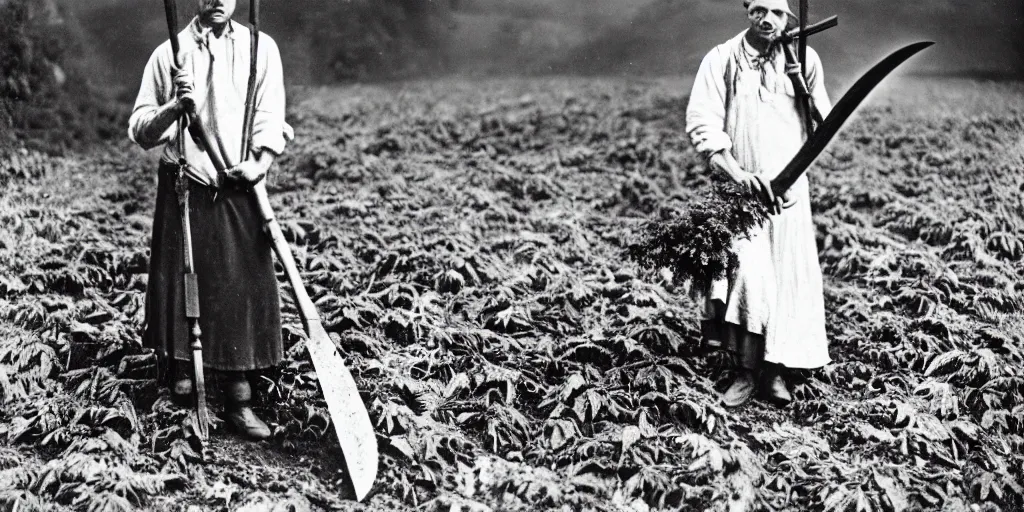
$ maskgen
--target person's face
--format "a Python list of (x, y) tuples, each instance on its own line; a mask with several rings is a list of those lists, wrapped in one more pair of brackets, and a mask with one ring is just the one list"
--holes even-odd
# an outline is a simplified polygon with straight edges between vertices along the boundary
[(768, 9), (764, 7), (758, 6), (751, 8), (748, 12), (748, 18), (751, 24), (751, 32), (758, 38), (768, 43), (771, 43), (781, 36), (787, 25), (788, 19), (788, 15), (783, 9)]
[(200, 20), (207, 25), (213, 26), (225, 24), (233, 16), (237, 2), (236, 0), (197, 0)]

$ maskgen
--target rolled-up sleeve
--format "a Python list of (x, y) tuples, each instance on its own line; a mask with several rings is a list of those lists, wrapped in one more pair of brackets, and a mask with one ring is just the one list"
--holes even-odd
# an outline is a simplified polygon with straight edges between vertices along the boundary
[(285, 92), (281, 59), (279, 50), (275, 42), (269, 36), (261, 35), (260, 42), (260, 51), (264, 59), (263, 72), (258, 81), (255, 101), (256, 105), (253, 122), (251, 149), (255, 153), (265, 149), (277, 155), (283, 153), (287, 142), (294, 138), (294, 132), (285, 120)]
[(732, 141), (725, 131), (726, 101), (725, 68), (720, 49), (716, 48), (707, 54), (702, 61), (693, 85), (686, 112), (686, 130), (695, 149), (706, 158), (718, 152), (732, 149)]
[(172, 139), (177, 128), (176, 123), (163, 132), (157, 141), (142, 141), (141, 136), (155, 116), (159, 108), (169, 100), (172, 87), (170, 81), (170, 52), (167, 42), (156, 49), (151, 56), (145, 68), (137, 98), (131, 115), (129, 119), (128, 136), (131, 141), (147, 149), (165, 144)]

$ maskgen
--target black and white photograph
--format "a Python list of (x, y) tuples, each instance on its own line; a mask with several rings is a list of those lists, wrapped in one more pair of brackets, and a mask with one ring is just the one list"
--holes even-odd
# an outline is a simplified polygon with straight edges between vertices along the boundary
[(1024, 512), (1024, 1), (1007, 0), (0, 0), (0, 510), (16, 512), (314, 512), (656, 512)]

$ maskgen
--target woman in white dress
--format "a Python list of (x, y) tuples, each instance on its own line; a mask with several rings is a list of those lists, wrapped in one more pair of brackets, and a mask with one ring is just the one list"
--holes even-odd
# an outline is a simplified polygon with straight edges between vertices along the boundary
[[(824, 299), (806, 176), (800, 178), (786, 195), (787, 208), (781, 208), (782, 198), (775, 198), (768, 184), (798, 151), (807, 137), (794, 88), (786, 72), (786, 58), (777, 39), (795, 18), (786, 0), (745, 0), (750, 28), (709, 52), (703, 60), (694, 83), (686, 113), (687, 134), (713, 171), (723, 173), (751, 194), (766, 199), (775, 212), (766, 224), (734, 244), (739, 263), (726, 278), (714, 283), (708, 293), (702, 331), (707, 344), (734, 352), (739, 371), (722, 398), (727, 406), (740, 406), (760, 391), (765, 398), (782, 405), (792, 400), (781, 370), (785, 368), (818, 368), (830, 362), (824, 322)], [(832, 107), (825, 90), (820, 57), (807, 47), (807, 82), (813, 104), (824, 117)]]

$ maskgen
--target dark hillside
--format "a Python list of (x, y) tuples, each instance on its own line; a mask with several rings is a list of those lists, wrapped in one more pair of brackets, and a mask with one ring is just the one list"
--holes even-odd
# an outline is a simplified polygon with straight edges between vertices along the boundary
[[(321, 0), (269, 0), (263, 2), (261, 28), (279, 43), (286, 66), (287, 79), (290, 83), (315, 84), (360, 79), (398, 78), (431, 74), (447, 69), (442, 49), (443, 33), (448, 23), (446, 3), (397, 0), (329, 2)], [(153, 49), (168, 37), (162, 2), (155, 0), (59, 0), (81, 19), (95, 52), (105, 64), (102, 76), (111, 87), (128, 89), (125, 94), (133, 95), (139, 76)], [(194, 0), (179, 0), (179, 25), (184, 26), (194, 13)], [(248, 1), (240, 0), (235, 19), (240, 22), (248, 22)]]
[(52, 150), (80, 146), (113, 135), (121, 111), (101, 95), (91, 79), (92, 60), (84, 32), (74, 18), (52, 0), (0, 0), (0, 135), (0, 151), (21, 140), (36, 148)]

